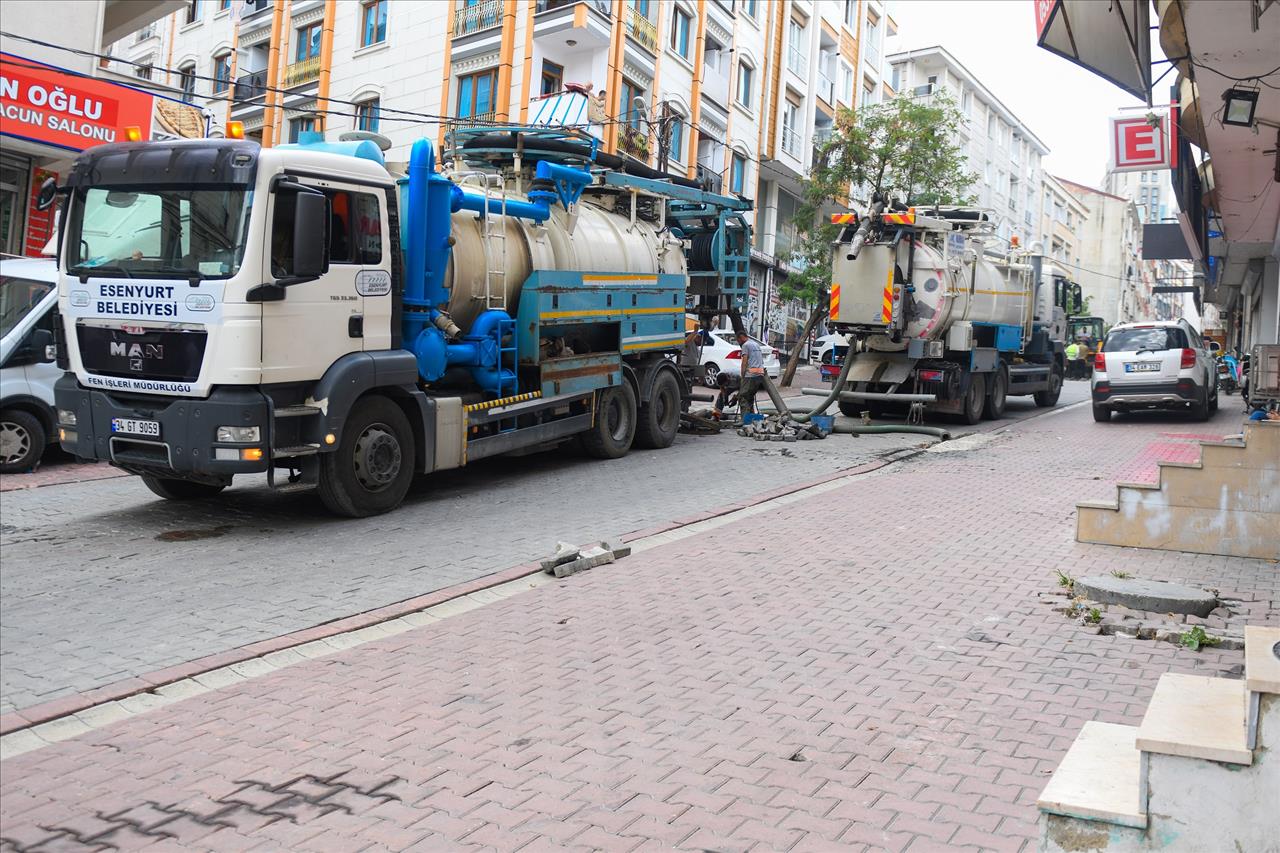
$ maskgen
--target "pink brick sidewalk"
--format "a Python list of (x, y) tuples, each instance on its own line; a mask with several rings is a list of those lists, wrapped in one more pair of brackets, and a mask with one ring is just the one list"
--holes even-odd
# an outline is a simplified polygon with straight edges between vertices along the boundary
[(1157, 436), (1160, 427), (1141, 423), (1094, 424), (1081, 409), (1025, 423), (977, 450), (921, 457), (832, 491), (423, 628), (225, 688), (5, 761), (0, 786), (0, 833), (14, 849), (189, 848), (218, 850), (589, 849), (1034, 849), (1035, 796), (1084, 721), (1137, 722), (1162, 671), (1213, 673), (1240, 660), (1239, 652), (1190, 653), (1167, 644), (1091, 635), (1037, 599), (1060, 567), (1072, 572), (1124, 569), (1138, 576), (1209, 582), (1247, 603), (1254, 621), (1276, 622), (1277, 572), (1268, 562), (1081, 546), (1072, 541), (1074, 500), (1106, 496), (1117, 471)]

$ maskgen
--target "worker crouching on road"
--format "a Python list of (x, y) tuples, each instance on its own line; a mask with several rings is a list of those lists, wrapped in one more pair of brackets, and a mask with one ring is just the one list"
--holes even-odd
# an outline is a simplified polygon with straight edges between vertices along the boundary
[(726, 410), (738, 405), (738, 379), (725, 372), (720, 372), (717, 377), (718, 393), (713, 405), (713, 416), (715, 420), (721, 420)]
[(755, 412), (755, 396), (764, 387), (765, 373), (762, 348), (744, 332), (740, 332), (735, 336), (741, 349), (741, 364), (742, 378), (738, 395), (739, 410), (743, 413)]

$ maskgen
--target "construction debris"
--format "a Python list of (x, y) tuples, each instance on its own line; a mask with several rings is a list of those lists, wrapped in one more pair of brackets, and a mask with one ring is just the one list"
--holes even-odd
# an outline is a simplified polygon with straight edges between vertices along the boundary
[(632, 548), (618, 540), (608, 540), (582, 548), (560, 541), (553, 555), (541, 561), (541, 566), (544, 571), (558, 578), (563, 578), (582, 571), (613, 562), (617, 559), (630, 555)]
[(772, 414), (760, 420), (754, 420), (743, 424), (737, 431), (738, 435), (760, 441), (793, 442), (800, 440), (824, 439), (829, 432), (817, 424), (800, 422), (781, 414)]

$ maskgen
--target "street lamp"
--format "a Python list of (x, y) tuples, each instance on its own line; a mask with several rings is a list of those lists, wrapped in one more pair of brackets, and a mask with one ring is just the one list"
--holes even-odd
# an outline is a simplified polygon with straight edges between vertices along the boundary
[(1254, 123), (1259, 91), (1255, 90), (1231, 88), (1222, 93), (1225, 104), (1222, 117), (1222, 124), (1244, 127), (1252, 127)]

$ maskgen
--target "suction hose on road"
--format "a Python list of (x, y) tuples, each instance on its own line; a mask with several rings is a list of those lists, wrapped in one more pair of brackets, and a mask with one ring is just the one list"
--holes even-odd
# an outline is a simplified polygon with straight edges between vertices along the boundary
[(848, 374), (855, 360), (851, 351), (846, 353), (841, 370), (830, 392), (819, 404), (809, 411), (792, 413), (791, 416), (795, 421), (808, 422), (812, 415), (823, 415), (831, 405), (836, 402), (845, 385)]
[(917, 425), (897, 424), (866, 425), (856, 424), (844, 424), (836, 422), (832, 429), (833, 433), (860, 435), (867, 434), (912, 433), (933, 436), (945, 441), (952, 436), (949, 431), (943, 428)]

